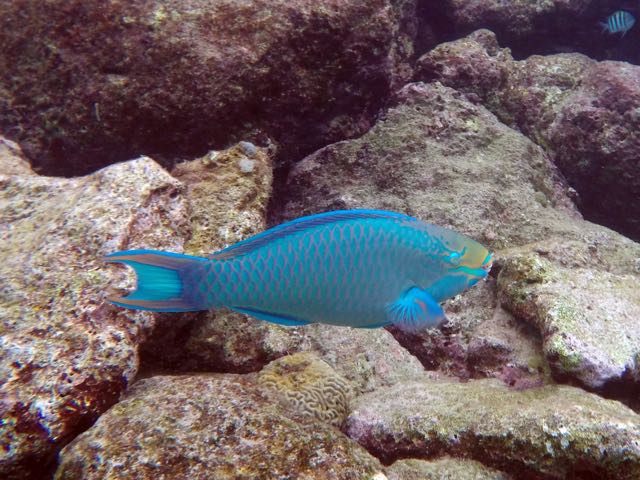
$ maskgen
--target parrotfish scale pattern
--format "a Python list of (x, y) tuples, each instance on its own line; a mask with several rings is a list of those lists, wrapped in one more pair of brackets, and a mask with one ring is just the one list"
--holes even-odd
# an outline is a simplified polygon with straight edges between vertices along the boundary
[[(112, 301), (120, 306), (168, 311), (182, 311), (224, 307), (253, 310), (258, 317), (269, 318), (274, 321), (295, 320), (359, 327), (379, 326), (389, 322), (388, 307), (398, 301), (408, 290), (416, 288), (436, 303), (459, 293), (487, 275), (492, 255), (480, 244), (451, 230), (425, 223), (398, 213), (367, 210), (329, 212), (295, 220), (271, 229), (204, 258), (160, 252), (137, 251), (117, 252), (107, 257), (108, 261), (125, 263), (132, 258), (141, 259), (141, 263), (132, 265), (146, 284), (136, 295)], [(159, 281), (148, 276), (149, 267), (165, 273)], [(148, 299), (141, 299), (140, 295), (158, 290), (168, 298), (159, 301), (157, 292)], [(163, 281), (170, 281), (175, 288), (167, 293)]]
[(207, 297), (203, 302), (213, 308), (223, 306), (251, 309), (306, 321), (341, 325), (364, 326), (383, 324), (387, 321), (386, 306), (396, 300), (420, 278), (425, 284), (443, 274), (439, 266), (445, 247), (441, 240), (431, 238), (440, 236), (440, 230), (429, 230), (430, 226), (414, 221), (383, 218), (355, 218), (347, 220), (319, 224), (311, 228), (297, 230), (288, 235), (277, 237), (250, 250), (242, 250), (240, 255), (214, 258), (206, 264), (206, 289), (198, 288), (198, 293)]

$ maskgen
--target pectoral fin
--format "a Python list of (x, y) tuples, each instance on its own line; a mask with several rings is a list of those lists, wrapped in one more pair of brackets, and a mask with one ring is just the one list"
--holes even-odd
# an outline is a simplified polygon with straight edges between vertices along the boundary
[(409, 332), (416, 332), (423, 329), (436, 326), (441, 323), (446, 319), (446, 315), (438, 303), (426, 292), (416, 287), (413, 287), (406, 291), (399, 299), (392, 303), (387, 305), (387, 314), (390, 321), (404, 331)]

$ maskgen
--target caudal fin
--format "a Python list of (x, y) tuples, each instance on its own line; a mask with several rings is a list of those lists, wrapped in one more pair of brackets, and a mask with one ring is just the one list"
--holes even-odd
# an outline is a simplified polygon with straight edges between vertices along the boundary
[(125, 264), (133, 268), (137, 277), (137, 289), (125, 297), (114, 296), (108, 297), (109, 301), (119, 306), (132, 309), (156, 311), (161, 312), (177, 312), (194, 311), (206, 309), (198, 295), (196, 282), (201, 278), (198, 274), (200, 264), (208, 260), (204, 258), (173, 253), (148, 250), (132, 250), (112, 253), (104, 257), (105, 262)]

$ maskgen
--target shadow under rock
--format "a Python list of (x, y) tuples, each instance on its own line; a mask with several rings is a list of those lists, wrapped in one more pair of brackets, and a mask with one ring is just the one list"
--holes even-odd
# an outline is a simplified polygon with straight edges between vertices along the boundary
[[(154, 329), (140, 347), (140, 366), (138, 378), (161, 373), (165, 374), (178, 373), (227, 373), (244, 374), (259, 371), (268, 363), (296, 349), (299, 340), (295, 333), (276, 338), (276, 345), (269, 344), (272, 330), (269, 324), (235, 312), (221, 310), (184, 313), (159, 314)], [(278, 344), (281, 339), (285, 345)]]
[(585, 385), (576, 379), (569, 376), (560, 374), (553, 372), (553, 379), (558, 383), (572, 386), (600, 396), (609, 400), (617, 401), (623, 404), (640, 415), (640, 382), (632, 373), (627, 370), (619, 379), (610, 381), (599, 388), (591, 388)]
[(161, 313), (157, 314), (156, 326), (140, 346), (140, 365), (136, 380), (167, 372), (204, 371), (211, 371), (211, 365), (198, 364), (197, 360), (189, 357), (183, 348), (196, 328), (207, 319), (206, 312), (195, 312), (191, 313)]

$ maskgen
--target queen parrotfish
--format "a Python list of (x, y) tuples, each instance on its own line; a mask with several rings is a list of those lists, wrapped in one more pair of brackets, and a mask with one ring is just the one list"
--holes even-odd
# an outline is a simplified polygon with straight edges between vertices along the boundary
[(166, 312), (179, 312), (227, 308), (270, 322), (291, 326), (319, 323), (366, 328), (374, 328), (392, 324), (411, 332), (440, 324), (446, 317), (439, 303), (474, 285), (487, 276), (492, 263), (492, 254), (479, 243), (459, 233), (398, 213), (373, 210), (347, 210), (327, 212), (297, 219), (270, 229), (205, 257), (200, 257), (150, 250), (135, 250), (115, 252), (104, 257), (107, 262), (121, 263), (132, 267), (137, 275), (137, 289), (126, 297), (109, 297), (112, 303), (126, 308)]

